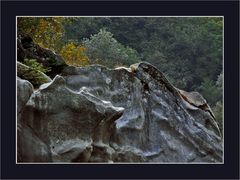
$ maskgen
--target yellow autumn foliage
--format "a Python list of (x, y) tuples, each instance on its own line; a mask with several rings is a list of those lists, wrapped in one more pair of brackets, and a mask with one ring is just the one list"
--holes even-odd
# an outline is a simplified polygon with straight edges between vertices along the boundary
[(70, 43), (66, 45), (61, 49), (60, 54), (65, 60), (65, 61), (68, 65), (77, 66), (85, 66), (89, 64), (89, 60), (85, 53), (85, 47), (81, 46), (79, 46), (73, 43)]
[(57, 53), (60, 48), (59, 41), (63, 33), (63, 25), (64, 17), (18, 17), (17, 20), (18, 32), (23, 32), (28, 34), (32, 37), (34, 41), (44, 48), (48, 48), (56, 51)]

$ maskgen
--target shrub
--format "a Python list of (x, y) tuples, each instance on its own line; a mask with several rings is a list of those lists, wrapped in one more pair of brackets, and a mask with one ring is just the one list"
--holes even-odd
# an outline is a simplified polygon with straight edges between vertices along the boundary
[(86, 48), (82, 46), (79, 46), (74, 43), (70, 42), (72, 43), (70, 43), (66, 45), (61, 49), (60, 54), (65, 60), (65, 61), (68, 65), (79, 66), (84, 66), (89, 64), (89, 60), (85, 52)]
[(45, 73), (50, 71), (50, 69), (49, 68), (45, 68), (34, 59), (25, 59), (24, 62), (24, 64), (21, 64), (19, 61), (17, 64), (17, 74), (19, 78), (25, 79), (29, 81), (33, 84), (34, 87), (37, 87), (44, 83), (50, 82), (51, 80), (48, 76), (43, 73)]

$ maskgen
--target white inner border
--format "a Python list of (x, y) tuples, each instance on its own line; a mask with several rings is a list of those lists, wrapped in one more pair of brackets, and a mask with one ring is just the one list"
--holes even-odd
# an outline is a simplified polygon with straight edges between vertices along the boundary
[[(16, 132), (16, 140), (15, 144), (16, 148), (16, 163), (17, 165), (26, 164), (68, 164), (72, 165), (81, 164), (110, 164), (114, 165), (121, 164), (130, 164), (134, 165), (143, 164), (190, 164), (188, 165), (195, 164), (214, 164), (218, 165), (220, 164), (224, 164), (224, 141), (225, 137), (224, 130), (224, 16), (16, 16), (16, 48), (16, 63), (15, 67), (16, 71), (16, 128), (15, 126)], [(223, 98), (223, 113), (222, 118), (223, 130), (222, 134), (223, 138), (223, 160), (222, 162), (210, 163), (212, 162), (207, 163), (203, 162), (159, 162), (139, 163), (129, 163), (125, 162), (123, 163), (119, 162), (109, 163), (103, 163), (81, 162), (77, 163), (73, 162), (35, 162), (37, 163), (31, 162), (17, 162), (17, 18), (20, 17), (100, 17), (98, 18), (103, 17), (183, 17), (181, 18), (188, 17), (221, 17), (223, 21), (222, 37), (222, 60), (223, 82), (222, 94)]]

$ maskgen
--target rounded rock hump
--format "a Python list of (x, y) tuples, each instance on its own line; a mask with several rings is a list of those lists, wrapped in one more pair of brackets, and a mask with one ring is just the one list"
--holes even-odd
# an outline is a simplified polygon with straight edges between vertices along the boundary
[(202, 106), (206, 104), (207, 104), (207, 102), (200, 93), (196, 92), (187, 92), (183, 90), (178, 89), (178, 90), (183, 98), (191, 104), (197, 107)]
[(117, 67), (113, 70), (125, 70), (129, 72), (132, 72), (131, 68), (126, 68), (128, 67), (119, 66), (121, 67)]
[(174, 94), (177, 97), (179, 97), (179, 94), (175, 87), (174, 87), (161, 71), (154, 66), (147, 62), (139, 62), (141, 63), (137, 63), (130, 66), (131, 70), (135, 73), (137, 78), (138, 78), (146, 84), (153, 84), (149, 81), (154, 81), (155, 86), (154, 89), (159, 88), (167, 90)]
[(53, 88), (51, 89), (58, 88), (60, 86), (65, 85), (65, 80), (62, 76), (58, 75), (56, 75), (54, 79), (49, 83), (42, 84), (39, 88), (39, 90), (42, 90), (48, 88)]

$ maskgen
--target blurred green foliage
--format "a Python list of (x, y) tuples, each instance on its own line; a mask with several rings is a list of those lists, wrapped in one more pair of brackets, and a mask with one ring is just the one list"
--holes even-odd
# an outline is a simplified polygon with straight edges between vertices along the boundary
[(31, 68), (31, 69), (35, 71), (39, 71), (45, 73), (51, 71), (51, 70), (52, 69), (43, 67), (43, 65), (37, 62), (36, 59), (25, 59), (24, 62), (24, 64)]

